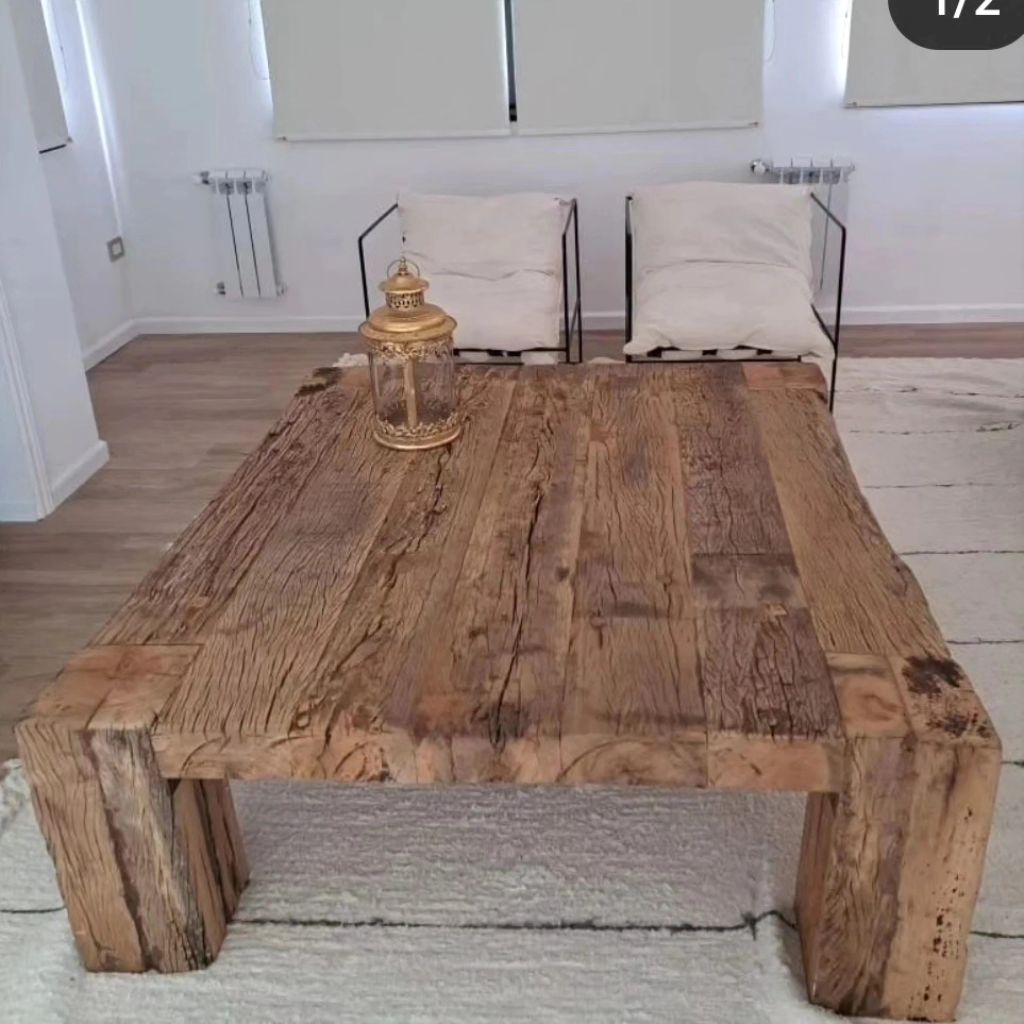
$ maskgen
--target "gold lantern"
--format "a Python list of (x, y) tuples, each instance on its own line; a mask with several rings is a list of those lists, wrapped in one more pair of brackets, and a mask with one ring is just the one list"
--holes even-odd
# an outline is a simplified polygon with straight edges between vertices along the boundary
[(384, 446), (402, 450), (428, 449), (449, 443), (459, 435), (461, 426), (456, 407), (453, 337), (456, 321), (439, 308), (424, 301), (424, 294), (429, 284), (419, 276), (419, 268), (402, 258), (388, 266), (388, 279), (379, 286), (385, 295), (386, 305), (374, 311), (359, 330), (368, 343), (370, 372), (375, 410), (375, 439)]

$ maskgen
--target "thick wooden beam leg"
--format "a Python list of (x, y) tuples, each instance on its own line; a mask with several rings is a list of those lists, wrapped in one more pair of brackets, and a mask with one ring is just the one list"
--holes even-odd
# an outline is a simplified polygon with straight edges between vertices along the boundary
[(167, 780), (160, 776), (146, 729), (88, 729), (65, 720), (36, 717), (20, 723), (18, 737), (39, 824), (48, 844), (81, 958), (87, 969), (97, 971), (185, 971), (205, 966), (215, 959), (249, 873), (227, 782), (199, 780)]
[(999, 742), (956, 741), (931, 742), (912, 737), (860, 737), (849, 740), (844, 786), (839, 794), (811, 794), (808, 802), (798, 883), (797, 910), (809, 999), (843, 1014), (935, 1021), (953, 1021), (962, 988), (971, 919), (981, 877), (1000, 766)]

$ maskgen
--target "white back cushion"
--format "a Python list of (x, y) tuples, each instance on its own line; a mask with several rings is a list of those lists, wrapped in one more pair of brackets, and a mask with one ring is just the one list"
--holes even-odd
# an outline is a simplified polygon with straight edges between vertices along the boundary
[(398, 199), (405, 254), (416, 263), (432, 287), (427, 297), (457, 319), (456, 348), (510, 351), (559, 347), (562, 306), (562, 236), (569, 203), (555, 196), (529, 193), (489, 197), (402, 194)]
[(632, 210), (637, 280), (650, 271), (692, 261), (766, 264), (798, 271), (809, 282), (811, 278), (811, 224), (812, 202), (809, 189), (801, 186), (704, 182), (690, 182), (642, 189), (635, 192)]
[(561, 236), (567, 211), (565, 202), (556, 196), (524, 193), (487, 197), (403, 194), (399, 198), (399, 211), (407, 255), (419, 263), (421, 268), (493, 279), (524, 270), (554, 274), (561, 273)]

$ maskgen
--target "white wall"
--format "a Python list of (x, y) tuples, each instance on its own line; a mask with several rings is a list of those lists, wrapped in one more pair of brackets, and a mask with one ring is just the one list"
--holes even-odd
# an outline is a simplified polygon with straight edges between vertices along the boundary
[(77, 0), (52, 0), (53, 27), (59, 46), (55, 64), (65, 103), (65, 111), (72, 142), (66, 147), (41, 156), (84, 355), (89, 366), (125, 339), (132, 316), (125, 259), (111, 264), (106, 249), (107, 240), (121, 233), (90, 76)]
[[(38, 155), (7, 0), (0, 0), (0, 249), (0, 297), (3, 303), (0, 344), (4, 345), (4, 400), (11, 399), (12, 390), (20, 390), (22, 421), (35, 431), (40, 457), (42, 504), (29, 494), (38, 515), (60, 501), (107, 459), (106, 446), (99, 440), (82, 363), (80, 343), (45, 180)], [(24, 437), (18, 437), (12, 403), (0, 422), (0, 459), (5, 482), (11, 481), (12, 493), (4, 496), (6, 514), (11, 514), (10, 504), (23, 500), (24, 468), (31, 463)], [(13, 389), (8, 366), (16, 365), (25, 387)]]
[(4, 356), (8, 354), (4, 347), (8, 339), (4, 313), (0, 307), (0, 522), (33, 520), (39, 516), (41, 509), (35, 482), (30, 452), (20, 418), (19, 395), (12, 377), (11, 368)]
[[(239, 329), (258, 317), (264, 329), (352, 327), (361, 313), (354, 242), (358, 231), (404, 187), (449, 191), (551, 190), (580, 196), (587, 311), (618, 320), (622, 310), (622, 196), (638, 184), (701, 176), (740, 177), (752, 156), (849, 156), (858, 166), (850, 192), (851, 243), (847, 301), (852, 316), (863, 321), (989, 319), (1024, 320), (1024, 105), (893, 110), (846, 110), (842, 106), (844, 0), (777, 0), (774, 48), (766, 70), (765, 124), (761, 129), (673, 133), (405, 142), (287, 143), (272, 141), (270, 95), (262, 49), (249, 21), (260, 22), (255, 0), (91, 0), (123, 162), (125, 216), (132, 246), (128, 264), (136, 313), (148, 329)], [(199, 169), (244, 164), (272, 172), (271, 203), (287, 296), (267, 304), (217, 298), (208, 207), (189, 176)]]

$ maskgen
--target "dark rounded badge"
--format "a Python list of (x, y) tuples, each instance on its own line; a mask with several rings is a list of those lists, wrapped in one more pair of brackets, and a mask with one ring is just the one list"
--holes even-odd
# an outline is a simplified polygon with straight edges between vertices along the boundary
[(921, 47), (938, 50), (992, 50), (1002, 48), (1015, 42), (1024, 35), (1024, 0), (888, 0), (891, 16), (898, 29), (907, 39)]

